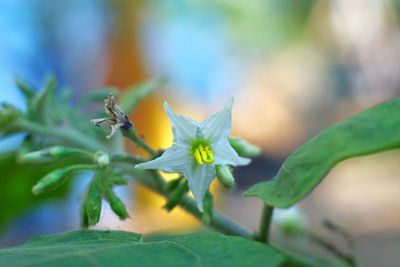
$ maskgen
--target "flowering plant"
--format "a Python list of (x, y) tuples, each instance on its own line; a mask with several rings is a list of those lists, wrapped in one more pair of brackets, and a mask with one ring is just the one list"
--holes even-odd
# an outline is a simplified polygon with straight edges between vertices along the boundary
[[(138, 234), (88, 231), (71, 233), (32, 242), (21, 249), (0, 251), (0, 265), (9, 266), (27, 265), (32, 259), (39, 259), (39, 266), (49, 266), (58, 262), (53, 259), (39, 257), (38, 250), (30, 252), (29, 248), (51, 249), (48, 253), (60, 254), (57, 258), (67, 258), (72, 263), (83, 267), (80, 256), (95, 253), (103, 246), (109, 246), (109, 251), (95, 256), (102, 258), (107, 266), (113, 265), (118, 266), (113, 256), (142, 261), (152, 266), (168, 262), (168, 256), (182, 250), (202, 262), (202, 266), (231, 266), (233, 262), (239, 266), (249, 263), (256, 266), (290, 266), (358, 266), (352, 253), (339, 248), (335, 244), (316, 235), (307, 226), (307, 221), (294, 205), (309, 194), (337, 163), (348, 158), (393, 149), (400, 143), (399, 118), (393, 115), (400, 110), (400, 99), (394, 99), (355, 115), (325, 130), (298, 148), (283, 164), (276, 176), (269, 180), (258, 183), (246, 191), (243, 195), (259, 197), (264, 203), (259, 230), (253, 232), (215, 209), (209, 188), (214, 177), (230, 188), (236, 182), (231, 168), (249, 164), (252, 158), (260, 156), (262, 150), (242, 139), (231, 137), (231, 114), (233, 99), (228, 100), (222, 110), (201, 122), (176, 114), (168, 104), (164, 104), (165, 111), (170, 120), (174, 137), (172, 146), (163, 151), (152, 148), (143, 138), (138, 136), (134, 124), (128, 116), (143, 99), (165, 83), (160, 79), (152, 80), (135, 87), (121, 95), (116, 90), (106, 89), (87, 96), (81, 102), (78, 108), (72, 108), (68, 103), (67, 94), (56, 95), (57, 83), (53, 77), (39, 92), (20, 79), (16, 84), (26, 99), (26, 113), (9, 104), (3, 103), (0, 109), (0, 137), (22, 132), (27, 136), (14, 156), (18, 164), (47, 166), (45, 175), (33, 185), (32, 192), (37, 196), (60, 187), (82, 170), (93, 174), (81, 205), (81, 224), (84, 229), (97, 224), (101, 218), (103, 200), (108, 202), (113, 212), (122, 220), (129, 218), (135, 220), (135, 214), (129, 214), (123, 202), (114, 191), (114, 187), (126, 184), (129, 179), (139, 183), (165, 198), (164, 208), (169, 212), (178, 206), (200, 220), (209, 228), (233, 237), (224, 237), (210, 233), (171, 238), (168, 243), (150, 242), (149, 251)], [(269, 239), (270, 227), (274, 208), (290, 208), (288, 212), (277, 210), (275, 222), (285, 235), (295, 240), (312, 242), (334, 255), (337, 260), (323, 260), (313, 255), (274, 246)], [(103, 100), (107, 118), (94, 119), (97, 110), (86, 119), (78, 110), (89, 103), (97, 102)], [(131, 141), (147, 153), (146, 157), (136, 154), (130, 154), (124, 149), (121, 136)], [(351, 244), (351, 236), (339, 226), (326, 220), (323, 224), (331, 232), (343, 235)], [(187, 266), (190, 262), (183, 257), (181, 262), (175, 258), (170, 261), (171, 266)], [(178, 178), (167, 181), (160, 171), (178, 173)], [(124, 243), (129, 250), (125, 251), (111, 245), (115, 243)], [(95, 126), (109, 128), (109, 134), (89, 124), (89, 119)], [(75, 255), (63, 255), (66, 245)], [(28, 251), (25, 257), (16, 257)], [(114, 95), (119, 95), (119, 105)], [(212, 256), (217, 250), (219, 257)]]

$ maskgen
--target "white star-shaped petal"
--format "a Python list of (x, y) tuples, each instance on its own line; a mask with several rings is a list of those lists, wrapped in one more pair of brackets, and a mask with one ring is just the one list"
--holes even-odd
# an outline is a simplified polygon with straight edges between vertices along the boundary
[[(240, 157), (237, 153), (231, 146), (228, 141), (231, 131), (231, 111), (234, 99), (230, 99), (222, 110), (200, 123), (192, 120), (184, 116), (176, 114), (166, 102), (164, 108), (171, 122), (174, 135), (174, 144), (164, 152), (160, 157), (148, 162), (136, 165), (136, 168), (145, 169), (157, 169), (169, 172), (176, 172), (182, 174), (188, 181), (190, 190), (193, 192), (199, 210), (203, 212), (203, 199), (212, 181), (216, 175), (215, 165), (245, 165), (249, 163), (250, 159)], [(194, 157), (197, 151), (199, 158)]]

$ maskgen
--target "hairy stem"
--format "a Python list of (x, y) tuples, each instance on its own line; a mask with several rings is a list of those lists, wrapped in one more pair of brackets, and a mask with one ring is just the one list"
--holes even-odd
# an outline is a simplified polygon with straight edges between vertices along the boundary
[[(134, 177), (134, 179), (149, 189), (155, 192), (168, 198), (169, 196), (165, 189), (167, 182), (163, 179), (158, 171), (154, 170), (146, 170), (148, 171), (134, 169), (130, 166), (128, 167), (123, 167), (123, 169)], [(250, 239), (254, 236), (252, 232), (231, 219), (225, 215), (218, 211), (214, 210), (210, 226), (211, 227), (223, 233), (230, 235), (235, 235)], [(198, 209), (196, 203), (194, 199), (186, 195), (182, 200), (179, 205), (183, 209), (195, 217), (201, 220), (201, 213)], [(157, 181), (148, 178), (150, 177), (148, 176), (157, 177)]]
[(144, 150), (153, 158), (157, 157), (158, 153), (147, 144), (141, 137), (137, 136), (136, 132), (135, 131), (131, 126), (129, 129), (125, 130), (121, 130), (121, 133), (127, 138)]
[(273, 211), (273, 207), (270, 206), (266, 204), (264, 204), (263, 210), (262, 212), (260, 225), (259, 230), (259, 232), (256, 238), (258, 240), (264, 243), (268, 243), (269, 241), (269, 233), (271, 222)]
[(74, 144), (79, 146), (79, 147), (87, 149), (91, 151), (95, 151), (100, 149), (104, 149), (103, 145), (97, 142), (92, 138), (90, 138), (85, 135), (71, 129), (63, 129), (49, 128), (36, 123), (21, 119), (16, 122), (16, 124), (22, 131), (26, 131), (44, 136), (56, 137), (68, 143)]

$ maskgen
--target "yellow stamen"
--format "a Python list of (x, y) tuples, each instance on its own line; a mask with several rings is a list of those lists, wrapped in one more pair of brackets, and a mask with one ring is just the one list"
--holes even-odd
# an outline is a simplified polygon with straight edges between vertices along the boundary
[(194, 157), (198, 164), (202, 165), (203, 163), (202, 156), (201, 156), (199, 148), (195, 148), (194, 153)]
[(211, 163), (215, 162), (214, 161), (213, 153), (210, 147), (208, 146), (206, 146), (205, 149), (206, 149), (207, 157), (210, 162)]
[(205, 163), (208, 164), (210, 164), (214, 162), (214, 159), (213, 154), (211, 148), (207, 145), (199, 144), (198, 146), (194, 148), (193, 154), (195, 159), (197, 163), (201, 165)]

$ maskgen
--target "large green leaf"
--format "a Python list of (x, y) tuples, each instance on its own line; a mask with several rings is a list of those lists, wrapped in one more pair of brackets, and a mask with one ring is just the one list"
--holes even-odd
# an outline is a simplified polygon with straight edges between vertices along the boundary
[(138, 266), (142, 267), (151, 266), (173, 267), (202, 266), (235, 267), (252, 266), (275, 267), (284, 266), (285, 257), (275, 249), (257, 242), (244, 239), (240, 237), (226, 236), (220, 234), (210, 233), (195, 234), (183, 236), (171, 237), (160, 241), (144, 242), (140, 235), (121, 231), (77, 231), (57, 235), (35, 238), (24, 245), (8, 249), (0, 250), (0, 266), (38, 266), (43, 267), (50, 266), (65, 267), (94, 266)]
[(270, 181), (261, 182), (255, 185), (245, 192), (245, 196), (255, 196), (260, 198), (266, 203), (273, 206), (281, 208), (286, 208), (294, 204), (309, 194), (337, 163), (346, 159), (353, 157), (371, 154), (387, 150), (398, 148), (400, 145), (400, 99), (398, 98), (383, 103), (355, 115), (326, 129), (300, 147), (291, 155), (285, 161), (275, 177)]

